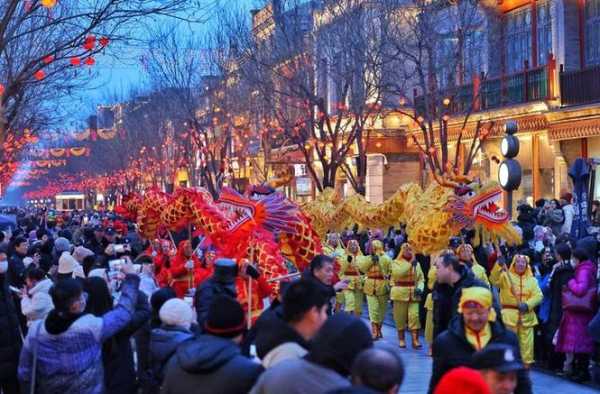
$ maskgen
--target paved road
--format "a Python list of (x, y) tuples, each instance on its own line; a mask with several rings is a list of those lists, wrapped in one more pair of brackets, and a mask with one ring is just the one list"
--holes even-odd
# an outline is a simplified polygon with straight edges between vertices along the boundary
[[(427, 356), (425, 345), (423, 350), (412, 350), (409, 343), (408, 348), (402, 350), (402, 355), (407, 372), (405, 380), (401, 388), (400, 393), (421, 394), (426, 394), (431, 372), (431, 358)], [(535, 394), (559, 393), (562, 394), (584, 394), (599, 393), (600, 391), (581, 385), (576, 384), (564, 379), (555, 376), (533, 371), (532, 376), (534, 391)], [(398, 344), (395, 330), (391, 326), (384, 325), (383, 329), (384, 341), (388, 341), (396, 345)]]

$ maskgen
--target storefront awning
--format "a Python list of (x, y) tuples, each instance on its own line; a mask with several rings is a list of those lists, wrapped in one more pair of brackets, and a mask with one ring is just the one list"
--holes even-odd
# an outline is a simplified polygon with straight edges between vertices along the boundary
[(600, 136), (600, 118), (595, 118), (593, 119), (586, 119), (553, 124), (549, 128), (548, 134), (551, 141), (575, 139), (585, 138), (589, 137)]

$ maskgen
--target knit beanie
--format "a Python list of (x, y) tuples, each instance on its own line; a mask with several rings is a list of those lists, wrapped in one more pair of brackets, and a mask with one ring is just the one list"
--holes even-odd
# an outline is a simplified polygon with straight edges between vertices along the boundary
[(229, 338), (233, 338), (243, 333), (245, 328), (245, 316), (242, 307), (236, 299), (221, 294), (216, 296), (211, 303), (209, 307), (204, 329), (209, 334), (221, 337)]
[(170, 326), (182, 327), (189, 330), (193, 320), (193, 312), (189, 304), (178, 298), (172, 298), (164, 303), (159, 312), (159, 318), (163, 324)]
[(321, 328), (313, 341), (310, 352), (307, 356), (308, 360), (320, 365), (334, 370), (344, 376), (349, 374), (353, 363), (357, 355), (363, 350), (373, 346), (372, 336), (366, 325), (362, 320), (347, 313), (338, 313), (328, 318)]
[(66, 251), (70, 251), (71, 245), (71, 243), (66, 238), (62, 237), (59, 237), (55, 240), (54, 245), (55, 249), (57, 253), (61, 253)]
[(59, 259), (58, 270), (58, 274), (69, 274), (74, 272), (76, 268), (79, 264), (69, 253), (65, 251), (62, 254)]
[(451, 370), (443, 376), (434, 390), (434, 394), (454, 394), (459, 392), (462, 394), (491, 394), (491, 391), (487, 384), (479, 372), (469, 368), (464, 367), (460, 367)]

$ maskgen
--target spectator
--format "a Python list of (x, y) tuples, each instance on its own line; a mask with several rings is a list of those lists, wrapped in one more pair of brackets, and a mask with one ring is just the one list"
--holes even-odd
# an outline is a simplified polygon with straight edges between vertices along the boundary
[(554, 235), (557, 236), (562, 232), (562, 229), (565, 223), (565, 213), (561, 207), (560, 202), (555, 199), (547, 201), (545, 205), (541, 214), (541, 221), (542, 225), (546, 226), (551, 228)]
[[(54, 285), (50, 292), (55, 308), (44, 321), (34, 322), (25, 340), (19, 363), (18, 376), (27, 393), (31, 377), (33, 361), (34, 342), (37, 342), (37, 366), (36, 383), (48, 392), (63, 393), (95, 394), (104, 392), (104, 378), (100, 345), (130, 323), (138, 296), (139, 277), (129, 274), (124, 279), (118, 305), (100, 318), (84, 313), (87, 299), (79, 281), (72, 279), (66, 279)], [(130, 274), (133, 268), (127, 264), (123, 269)], [(58, 364), (55, 360), (62, 360)]]
[(350, 374), (351, 366), (360, 352), (372, 346), (373, 341), (368, 329), (360, 319), (345, 313), (339, 313), (329, 317), (315, 338), (310, 351), (305, 357), (285, 361), (267, 370), (252, 389), (251, 394), (262, 394), (279, 393), (284, 386), (287, 394), (322, 393), (350, 386), (350, 383), (346, 377)]
[(19, 354), (21, 350), (21, 336), (18, 310), (14, 302), (14, 298), (9, 287), (9, 281), (7, 276), (9, 265), (6, 253), (2, 250), (0, 253), (0, 389), (5, 394), (19, 394), (19, 384), (17, 378), (17, 368), (19, 361)]
[(270, 368), (284, 360), (302, 357), (307, 353), (310, 341), (321, 327), (327, 318), (328, 298), (319, 286), (312, 281), (302, 279), (289, 285), (284, 293), (281, 307), (259, 319), (256, 326), (256, 346), (257, 354), (265, 368)]
[(239, 346), (246, 326), (242, 307), (235, 299), (223, 294), (217, 294), (212, 300), (206, 317), (204, 329), (205, 334), (181, 344), (166, 366), (162, 394), (214, 393), (227, 394), (247, 393), (263, 370), (262, 366), (248, 359), (242, 355)]
[(57, 279), (59, 280), (76, 277), (84, 278), (83, 268), (73, 257), (68, 251), (64, 251), (60, 257), (58, 266)]
[(523, 371), (525, 366), (515, 358), (514, 349), (510, 346), (499, 344), (491, 344), (473, 355), (472, 364), (481, 374), (491, 390), (491, 394), (513, 394), (517, 386), (517, 375), (519, 371)]
[(600, 226), (600, 201), (595, 199), (592, 203), (592, 208), (591, 217), (592, 225), (598, 227)]
[(404, 377), (404, 367), (402, 361), (398, 355), (389, 350), (374, 347), (363, 351), (358, 355), (352, 366), (352, 381), (354, 385), (363, 386), (373, 390), (379, 393), (393, 394), (398, 393)]
[(38, 320), (43, 320), (54, 307), (49, 292), (54, 283), (47, 278), (45, 272), (39, 268), (26, 269), (25, 278), (26, 286), (23, 291), (21, 301), (21, 310), (23, 314), (27, 319), (27, 325), (29, 326), (34, 322)]
[(154, 390), (152, 391), (157, 393), (164, 379), (164, 368), (166, 364), (182, 342), (190, 339), (194, 336), (191, 330), (193, 319), (193, 312), (190, 306), (183, 300), (176, 298), (172, 298), (164, 303), (159, 312), (161, 326), (153, 329), (151, 333), (150, 342), (150, 368)]
[(479, 286), (487, 288), (486, 284), (475, 278), (471, 270), (467, 269), (454, 254), (446, 253), (442, 253), (434, 262), (436, 269), (436, 284), (432, 293), (433, 303), (434, 333), (434, 339), (442, 332), (447, 329), (452, 318), (457, 314), (459, 301), (461, 296), (462, 289), (468, 287)]
[[(590, 378), (588, 369), (589, 359), (594, 350), (593, 340), (588, 331), (587, 327), (596, 312), (589, 307), (587, 312), (579, 309), (571, 309), (570, 305), (562, 304), (563, 311), (564, 311), (557, 335), (557, 343), (556, 350), (566, 355), (564, 367), (564, 372), (577, 381), (584, 381)], [(596, 292), (596, 268), (590, 259), (587, 250), (578, 246), (573, 252), (573, 261), (575, 265), (574, 278), (568, 281), (567, 290), (573, 298), (583, 298), (591, 292)]]
[[(343, 290), (348, 287), (348, 282), (344, 281), (340, 281), (334, 284), (335, 276), (335, 261), (332, 257), (324, 255), (316, 255), (311, 261), (310, 268), (301, 275), (305, 279), (314, 281), (322, 290), (325, 293), (331, 298), (333, 302), (337, 292)], [(330, 316), (333, 311), (333, 306), (327, 309)]]
[(561, 196), (562, 209), (564, 213), (564, 223), (561, 230), (562, 233), (570, 234), (574, 216), (574, 209), (572, 203), (573, 197), (571, 193), (566, 193)]
[[(132, 394), (136, 392), (136, 375), (134, 365), (133, 351), (131, 347), (131, 337), (150, 317), (150, 311), (147, 298), (139, 291), (135, 310), (130, 322), (102, 345), (102, 358), (104, 369), (104, 381), (107, 394), (115, 393)], [(88, 296), (86, 312), (99, 317), (109, 312), (113, 306), (113, 300), (106, 282), (100, 278), (91, 277), (84, 282), (84, 288)]]
[(86, 257), (90, 256), (94, 256), (94, 252), (82, 246), (77, 246), (74, 250), (72, 255), (79, 264), (83, 264), (84, 261)]
[[(471, 355), (491, 344), (499, 343), (511, 346), (515, 352), (515, 358), (520, 361), (519, 343), (515, 334), (504, 327), (502, 323), (496, 321), (496, 310), (492, 307), (493, 299), (490, 289), (482, 287), (470, 287), (462, 290), (458, 310), (459, 314), (452, 321), (448, 329), (442, 333), (433, 342), (433, 361), (432, 374), (428, 393), (433, 393), (441, 379), (451, 369), (463, 366), (471, 366)], [(524, 371), (519, 374), (518, 384), (515, 394), (528, 394), (532, 392), (528, 374)]]
[(235, 299), (237, 298), (237, 294), (235, 284), (235, 280), (238, 273), (238, 268), (236, 262), (230, 259), (218, 259), (215, 263), (213, 274), (211, 277), (199, 285), (195, 293), (194, 304), (196, 310), (199, 329), (203, 330), (208, 311), (214, 297), (220, 294), (223, 294)]
[(145, 293), (149, 299), (159, 288), (159, 287), (154, 275), (154, 265), (152, 257), (147, 255), (139, 255), (133, 263), (141, 265), (140, 280), (140, 290)]
[(25, 266), (23, 260), (27, 255), (28, 249), (28, 243), (26, 239), (22, 237), (17, 237), (13, 243), (14, 253), (10, 256), (9, 263), (9, 268), (7, 274), (9, 284), (15, 287), (20, 288), (25, 284), (25, 280), (24, 276)]
[(456, 394), (459, 387), (460, 387), (460, 394), (492, 394), (492, 393), (487, 383), (481, 375), (475, 370), (464, 367), (460, 367), (452, 370), (443, 376), (436, 388), (434, 394)]

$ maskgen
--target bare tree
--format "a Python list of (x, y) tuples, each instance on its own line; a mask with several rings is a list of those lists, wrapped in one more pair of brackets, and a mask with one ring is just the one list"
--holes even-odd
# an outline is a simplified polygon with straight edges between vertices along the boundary
[[(409, 118), (421, 132), (420, 138), (413, 134), (413, 142), (423, 154), (435, 177), (450, 170), (457, 174), (466, 175), (470, 172), (473, 160), (494, 123), (478, 121), (467, 152), (460, 152), (467, 125), (472, 115), (481, 108), (482, 88), (489, 71), (486, 67), (489, 48), (495, 47), (497, 36), (495, 30), (497, 17), (495, 3), (484, 1), (455, 1), (443, 2), (383, 0), (382, 4), (385, 8), (385, 18), (381, 24), (386, 45), (385, 56), (385, 90), (397, 100), (397, 110)], [(454, 156), (449, 150), (448, 119), (453, 115), (462, 116), (462, 123)]]

